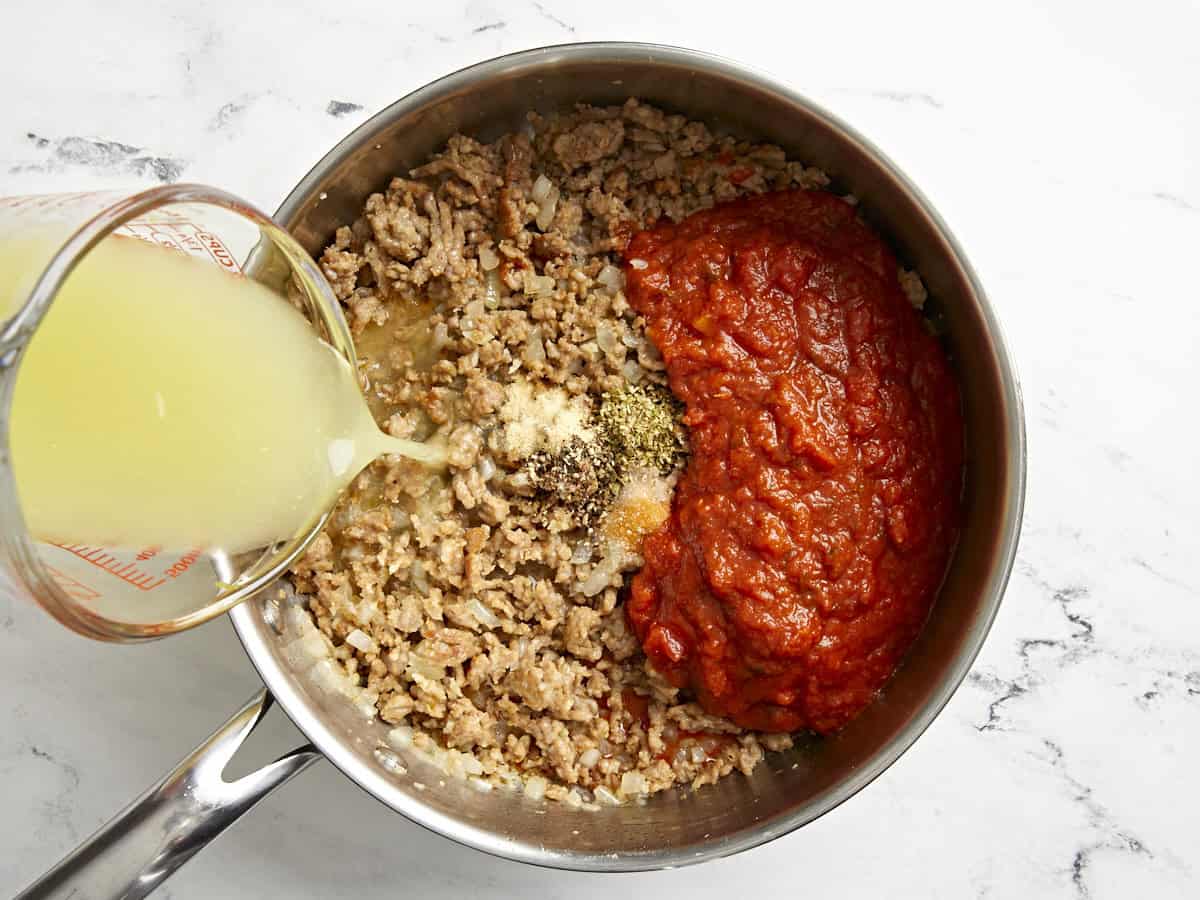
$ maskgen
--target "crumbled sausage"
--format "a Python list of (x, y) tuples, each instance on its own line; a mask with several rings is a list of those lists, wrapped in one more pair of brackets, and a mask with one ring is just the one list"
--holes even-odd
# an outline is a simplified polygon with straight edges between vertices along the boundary
[(585, 122), (558, 135), (553, 142), (553, 152), (565, 170), (571, 171), (586, 163), (595, 162), (616, 153), (620, 147), (624, 138), (624, 126), (620, 120), (611, 120), (606, 122)]
[[(642, 560), (632, 553), (622, 566), (598, 570), (597, 561), (574, 562), (581, 528), (566, 508), (550, 506), (508, 450), (499, 420), (508, 382), (518, 377), (594, 398), (629, 381), (666, 385), (661, 358), (621, 292), (602, 282), (634, 231), (664, 216), (678, 219), (725, 198), (774, 189), (825, 186), (825, 173), (788, 160), (782, 150), (714, 134), (709, 127), (631, 100), (619, 107), (581, 107), (567, 115), (530, 115), (530, 128), (487, 144), (456, 134), (441, 152), (367, 199), (360, 219), (337, 230), (319, 263), (345, 309), (389, 434), (445, 441), (450, 469), (436, 474), (406, 460), (377, 461), (355, 480), (325, 529), (293, 567), (291, 578), (318, 629), (330, 639), (338, 663), (372, 694), (384, 722), (413, 725), (415, 746), (470, 752), (495, 784), (513, 776), (547, 778), (546, 797), (565, 799), (570, 784), (619, 792), (626, 774), (652, 794), (679, 784), (706, 785), (736, 770), (749, 772), (765, 752), (790, 746), (788, 735), (753, 735), (704, 712), (648, 667), (620, 603), (619, 585)], [(628, 342), (600, 353), (592, 342), (602, 321)], [(369, 635), (372, 649), (361, 651), (345, 639), (354, 628)], [(924, 295), (918, 278), (904, 280), (910, 296)]]

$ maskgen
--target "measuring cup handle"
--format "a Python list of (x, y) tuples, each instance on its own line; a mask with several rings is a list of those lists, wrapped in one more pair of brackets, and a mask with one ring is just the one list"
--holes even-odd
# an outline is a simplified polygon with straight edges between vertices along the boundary
[(222, 774), (231, 757), (266, 714), (274, 699), (263, 689), (170, 772), (38, 880), (19, 894), (17, 900), (56, 898), (76, 900), (103, 900), (144, 897), (261, 799), (322, 756), (312, 745), (301, 746), (267, 765), (233, 782), (225, 782)]

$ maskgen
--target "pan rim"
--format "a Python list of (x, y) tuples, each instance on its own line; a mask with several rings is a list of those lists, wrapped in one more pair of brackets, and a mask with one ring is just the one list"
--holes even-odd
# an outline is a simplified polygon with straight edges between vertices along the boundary
[(1026, 434), (1020, 386), (1004, 334), (978, 278), (958, 241), (921, 191), (877, 147), (840, 119), (772, 76), (712, 54), (660, 44), (621, 42), (591, 42), (562, 44), (515, 52), (471, 65), (422, 86), (384, 108), (343, 138), (304, 176), (279, 207), (274, 218), (286, 227), (331, 169), (351, 150), (363, 145), (409, 111), (501, 73), (563, 61), (651, 61), (696, 68), (745, 81), (807, 111), (844, 140), (857, 144), (919, 208), (949, 249), (970, 290), (990, 338), (1001, 383), (1002, 417), (1007, 440), (1004, 454), (1008, 481), (1003, 497), (1002, 527), (998, 531), (996, 561), (987, 580), (985, 601), (945, 676), (902, 729), (871, 755), (868, 763), (800, 809), (767, 823), (697, 845), (620, 854), (550, 850), (454, 819), (400, 792), (388, 790), (387, 780), (364, 765), (319, 717), (312, 715), (292, 676), (273, 662), (262, 634), (245, 605), (230, 612), (234, 628), (256, 670), (289, 717), (315, 746), (359, 788), (416, 824), (463, 845), (502, 858), (548, 868), (596, 872), (636, 872), (692, 865), (757, 847), (811, 823), (854, 796), (894, 764), (929, 727), (961, 685), (983, 645), (996, 616), (1014, 564), (1021, 527), (1026, 487)]

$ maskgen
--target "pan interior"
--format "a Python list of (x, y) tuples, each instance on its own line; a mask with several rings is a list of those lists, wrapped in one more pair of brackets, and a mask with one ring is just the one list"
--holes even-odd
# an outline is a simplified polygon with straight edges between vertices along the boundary
[(734, 775), (694, 793), (677, 789), (640, 804), (584, 811), (498, 789), (486, 793), (442, 773), (415, 755), (400, 754), (404, 773), (374, 751), (385, 743), (386, 725), (365, 719), (340, 697), (330, 697), (288, 669), (271, 624), (270, 599), (256, 599), (235, 610), (233, 620), (256, 666), (291, 717), (342, 770), (383, 802), (429, 828), (483, 850), (537, 864), (596, 870), (625, 870), (687, 864), (753, 846), (810, 821), (855, 793), (894, 761), (931, 721), (964, 676), (994, 616), (1014, 553), (1023, 484), (1023, 440), (1018, 395), (999, 333), (973, 275), (944, 227), (904, 178), (852, 131), (781, 86), (711, 57), (657, 46), (608, 44), (550, 48), (490, 61), (434, 83), (388, 108), (341, 142), (298, 186), (276, 216), (314, 256), (319, 254), (338, 226), (354, 221), (369, 194), (383, 188), (391, 177), (422, 163), (458, 130), (487, 141), (522, 125), (528, 111), (569, 110), (575, 103), (618, 104), (631, 96), (708, 123), (716, 130), (780, 144), (789, 156), (826, 169), (838, 189), (853, 192), (871, 221), (922, 275), (946, 325), (946, 340), (963, 387), (968, 441), (965, 529), (930, 621), (883, 695), (836, 738), (802, 740), (794, 750), (769, 755), (750, 778)]

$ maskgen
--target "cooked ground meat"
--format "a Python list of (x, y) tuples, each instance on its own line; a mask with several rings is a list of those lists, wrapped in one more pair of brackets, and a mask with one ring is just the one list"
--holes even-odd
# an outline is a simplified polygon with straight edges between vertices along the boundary
[[(627, 625), (619, 594), (623, 581), (643, 563), (635, 549), (615, 544), (533, 483), (524, 453), (533, 442), (545, 449), (596, 409), (602, 396), (632, 383), (665, 385), (662, 361), (625, 299), (617, 263), (631, 234), (664, 216), (675, 220), (724, 200), (774, 189), (825, 186), (825, 174), (786, 159), (783, 150), (713, 135), (706, 126), (630, 100), (621, 107), (580, 107), (569, 115), (529, 117), (530, 129), (487, 144), (456, 134), (440, 154), (370, 197), (359, 220), (339, 230), (319, 262), (345, 308), (358, 345), (363, 383), (376, 416), (393, 435), (447, 442), (450, 470), (436, 475), (401, 457), (379, 459), (358, 477), (326, 529), (291, 574), (334, 658), (386, 722), (413, 727), (418, 747), (443, 747), (472, 754), (487, 781), (510, 782), (515, 773), (559, 800), (603, 789), (616, 798), (711, 782), (736, 769), (748, 773), (768, 750), (791, 746), (787, 735), (756, 735), (707, 714), (650, 669)], [(519, 442), (501, 413), (517, 380), (543, 391), (560, 388), (555, 414)]]

